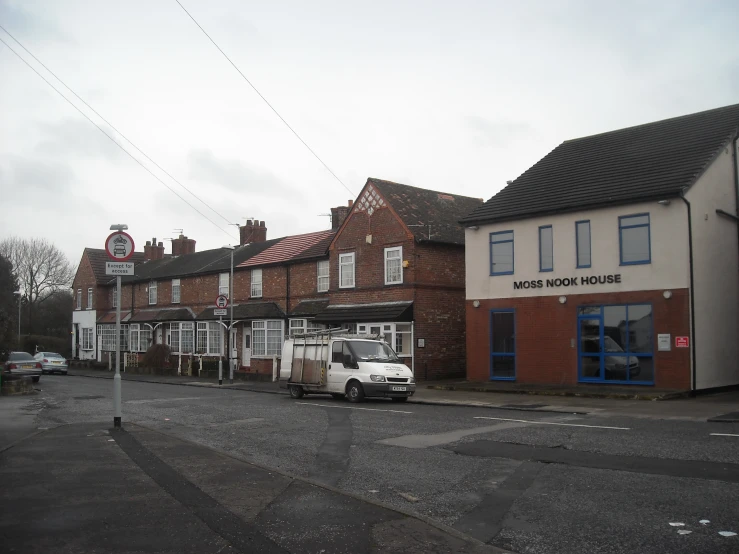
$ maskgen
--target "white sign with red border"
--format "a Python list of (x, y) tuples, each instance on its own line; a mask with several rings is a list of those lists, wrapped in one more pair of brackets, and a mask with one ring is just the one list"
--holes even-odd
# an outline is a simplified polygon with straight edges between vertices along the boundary
[(122, 231), (115, 231), (108, 236), (105, 243), (105, 249), (110, 259), (117, 262), (124, 262), (130, 259), (133, 255), (135, 247), (134, 240), (129, 234)]
[(215, 299), (215, 304), (216, 308), (226, 308), (228, 305), (228, 297), (225, 295), (220, 295)]
[(675, 344), (676, 348), (689, 348), (690, 341), (688, 336), (676, 336), (675, 339)]

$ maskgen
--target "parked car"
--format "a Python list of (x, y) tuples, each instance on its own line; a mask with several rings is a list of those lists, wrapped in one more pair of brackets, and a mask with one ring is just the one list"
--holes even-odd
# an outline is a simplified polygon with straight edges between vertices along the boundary
[(4, 362), (3, 371), (3, 379), (9, 379), (27, 376), (31, 376), (34, 382), (38, 382), (42, 373), (42, 363), (38, 361), (30, 354), (26, 352), (9, 352), (8, 359)]
[[(626, 356), (620, 345), (609, 336), (603, 336), (604, 353), (603, 360), (605, 380), (633, 380), (638, 377), (641, 371), (638, 358), (634, 356)], [(583, 377), (598, 377), (600, 372), (600, 358), (598, 354), (600, 349), (600, 336), (583, 336), (581, 346), (582, 351), (581, 372)], [(590, 353), (596, 354), (591, 358)]]
[(52, 352), (39, 352), (34, 357), (35, 360), (41, 362), (42, 366), (42, 373), (44, 374), (51, 373), (49, 374), (58, 373), (66, 375), (68, 370), (67, 360), (60, 354)]

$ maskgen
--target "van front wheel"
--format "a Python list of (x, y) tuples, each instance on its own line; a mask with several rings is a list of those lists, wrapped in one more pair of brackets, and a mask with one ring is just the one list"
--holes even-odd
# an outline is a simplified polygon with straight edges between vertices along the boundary
[(347, 387), (347, 391), (346, 395), (350, 402), (355, 403), (361, 402), (364, 397), (364, 392), (361, 384), (357, 381), (351, 381)]
[(303, 387), (292, 385), (291, 384), (289, 388), (290, 396), (295, 399), (299, 399), (303, 397), (304, 396), (304, 392), (302, 388)]

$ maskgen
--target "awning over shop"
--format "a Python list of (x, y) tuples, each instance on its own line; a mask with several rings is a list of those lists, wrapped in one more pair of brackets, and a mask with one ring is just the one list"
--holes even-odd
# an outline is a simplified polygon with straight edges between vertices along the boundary
[[(233, 307), (233, 319), (238, 320), (265, 319), (285, 319), (285, 314), (278, 305), (272, 302), (260, 302), (258, 303), (250, 303), (235, 305)], [(227, 316), (217, 316), (213, 313), (216, 308), (208, 308), (199, 313), (197, 317), (198, 320), (217, 320), (219, 317), (230, 318), (231, 314), (231, 308), (226, 308), (227, 312)]]
[(305, 300), (300, 302), (289, 314), (290, 317), (312, 317), (319, 313), (324, 311), (327, 307), (329, 302), (326, 298), (319, 300)]
[(351, 322), (396, 321), (407, 321), (409, 322), (413, 320), (413, 301), (398, 301), (396, 302), (388, 302), (367, 304), (335, 305), (329, 305), (325, 310), (315, 315), (314, 322), (336, 323)]

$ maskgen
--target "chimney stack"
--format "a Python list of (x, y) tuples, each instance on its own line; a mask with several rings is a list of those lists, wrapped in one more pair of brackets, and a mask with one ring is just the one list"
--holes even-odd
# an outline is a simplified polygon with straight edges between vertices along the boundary
[(154, 238), (150, 241), (146, 241), (144, 249), (144, 253), (145, 261), (151, 261), (163, 259), (164, 255), (164, 247), (162, 242), (157, 243), (156, 238)]
[(178, 256), (196, 253), (195, 252), (195, 248), (196, 242), (194, 239), (189, 239), (186, 235), (180, 234), (178, 238), (172, 239), (172, 256)]
[(353, 200), (349, 200), (347, 206), (342, 206), (331, 208), (331, 212), (332, 230), (337, 230), (343, 224), (352, 208), (353, 204)]
[(267, 233), (266, 222), (257, 220), (247, 220), (244, 226), (240, 226), (240, 245), (265, 242)]

